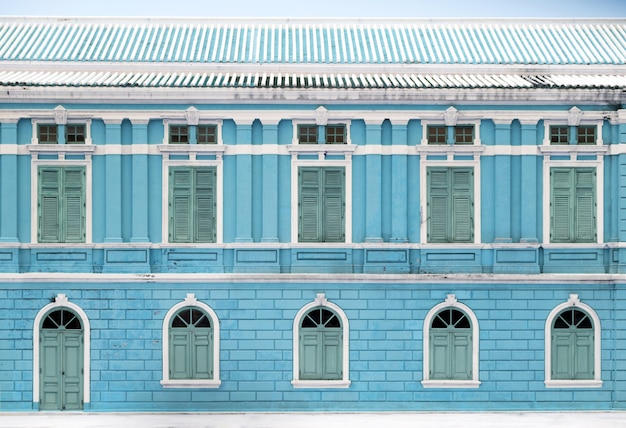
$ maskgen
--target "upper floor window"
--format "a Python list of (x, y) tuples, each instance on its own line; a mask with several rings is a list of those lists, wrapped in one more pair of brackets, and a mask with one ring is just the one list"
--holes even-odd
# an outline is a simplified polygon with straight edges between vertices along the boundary
[(550, 172), (550, 242), (563, 243), (597, 242), (596, 204), (596, 167), (551, 167)]
[(168, 197), (169, 213), (169, 242), (176, 243), (185, 243), (216, 242), (216, 166), (170, 166), (169, 171), (169, 193)]
[(80, 145), (91, 144), (90, 127), (91, 120), (88, 120), (83, 123), (69, 123), (58, 124), (43, 122), (37, 120), (33, 120), (33, 134), (32, 143), (43, 145)]
[(600, 322), (595, 312), (591, 308), (580, 301), (577, 295), (571, 294), (568, 301), (556, 307), (549, 315), (546, 321), (545, 334), (546, 348), (545, 374), (546, 378), (545, 383), (547, 387), (563, 388), (568, 387), (601, 387)]
[(294, 367), (292, 384), (296, 387), (310, 387), (325, 388), (348, 387), (350, 383), (348, 374), (349, 338), (348, 320), (342, 310), (336, 305), (328, 301), (324, 294), (318, 294), (315, 301), (305, 306), (299, 311), (294, 320), (293, 332), (294, 348)]
[(219, 321), (214, 311), (207, 305), (197, 300), (194, 294), (188, 294), (185, 300), (172, 307), (167, 313), (163, 322), (163, 379), (160, 383), (166, 388), (216, 388), (220, 386), (219, 373), (219, 340), (220, 332)]
[(38, 242), (47, 243), (78, 243), (85, 242), (86, 236), (86, 175), (84, 166), (39, 166), (37, 171), (38, 177), (37, 208), (38, 218)]
[(465, 305), (457, 301), (454, 295), (448, 295), (445, 301), (437, 305), (429, 311), (424, 321), (424, 368), (424, 378), (423, 382), (424, 387), (476, 387), (480, 384), (478, 374), (478, 337), (478, 322), (473, 312)]
[(345, 167), (298, 167), (298, 242), (345, 242)]
[(58, 129), (57, 125), (43, 124), (39, 124), (37, 130), (38, 128), (38, 140), (40, 144), (57, 144), (58, 140)]
[(473, 194), (474, 182), (474, 173), (472, 167), (427, 167), (427, 241), (433, 243), (474, 242), (474, 198)]

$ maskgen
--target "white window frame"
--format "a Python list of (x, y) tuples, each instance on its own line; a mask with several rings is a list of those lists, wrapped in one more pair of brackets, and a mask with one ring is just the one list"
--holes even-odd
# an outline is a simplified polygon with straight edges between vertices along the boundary
[[(604, 169), (603, 154), (607, 148), (604, 145), (604, 150), (598, 150), (598, 146), (582, 146), (572, 145), (570, 146), (547, 146), (546, 150), (542, 150), (544, 155), (543, 170), (543, 234), (542, 238), (544, 247), (575, 247), (595, 245), (600, 245), (604, 243)], [(569, 168), (574, 168), (591, 167), (596, 169), (596, 233), (596, 242), (566, 243), (551, 243), (550, 238), (551, 214), (550, 206), (551, 198), (551, 184), (550, 175), (551, 169), (556, 167)], [(592, 154), (596, 155), (596, 160), (578, 160), (577, 156), (582, 154)], [(570, 160), (553, 160), (549, 157), (556, 155), (570, 155)], [(571, 149), (569, 150), (549, 150), (551, 148)], [(577, 150), (577, 148), (588, 148), (597, 150)]]
[[(481, 146), (480, 129), (481, 120), (466, 120), (456, 123), (447, 122), (442, 120), (421, 120), (422, 128), (422, 138), (419, 143), (423, 146), (438, 147), (440, 151), (442, 146), (456, 146), (456, 151), (465, 151), (461, 147)], [(474, 138), (472, 144), (428, 144), (428, 126), (446, 126), (446, 133), (448, 128), (458, 126), (473, 126), (474, 130)]]
[[(545, 384), (546, 388), (601, 388), (603, 383), (601, 369), (601, 325), (600, 320), (597, 314), (591, 307), (586, 304), (581, 302), (577, 294), (570, 294), (569, 299), (552, 310), (546, 319), (544, 335), (545, 341), (545, 364), (544, 368), (545, 376)], [(594, 379), (586, 380), (553, 380), (551, 377), (551, 367), (552, 361), (551, 357), (552, 327), (555, 317), (567, 308), (579, 308), (587, 314), (592, 319), (594, 331)]]
[[(78, 148), (65, 151), (84, 151), (85, 149), (80, 150), (82, 146), (88, 146), (92, 145), (91, 129), (92, 119), (74, 119), (68, 120), (66, 119), (60, 122), (51, 117), (50, 119), (36, 118), (31, 119), (32, 131), (31, 145), (39, 145), (38, 125), (65, 125), (63, 126), (72, 125), (85, 125), (85, 140), (84, 144), (64, 144), (68, 146), (78, 146)], [(41, 144), (41, 146), (51, 147), (50, 150), (60, 151), (64, 145), (54, 144)]]
[[(55, 160), (51, 159), (38, 159), (36, 153), (32, 153), (31, 184), (31, 244), (36, 245), (50, 247), (60, 246), (68, 248), (75, 247), (84, 247), (85, 245), (92, 244), (92, 165), (90, 154), (85, 154), (85, 159), (77, 160), (65, 159), (64, 152), (58, 152), (59, 159)], [(41, 166), (58, 167), (85, 167), (85, 243), (38, 243), (38, 203), (39, 196), (38, 177), (38, 171)]]
[[(423, 377), (422, 384), (424, 388), (477, 388), (481, 385), (479, 374), (479, 327), (478, 320), (474, 313), (469, 307), (462, 303), (458, 302), (454, 294), (449, 294), (444, 302), (438, 304), (431, 309), (427, 314), (424, 320), (423, 329)], [(432, 380), (429, 378), (430, 370), (430, 326), (435, 315), (445, 308), (455, 308), (461, 311), (470, 318), (472, 330), (472, 380)]]
[(80, 318), (83, 329), (83, 402), (85, 404), (90, 403), (90, 322), (85, 312), (76, 304), (69, 302), (66, 294), (59, 294), (55, 297), (55, 301), (43, 307), (37, 314), (34, 321), (33, 330), (33, 403), (40, 403), (40, 397), (40, 331), (43, 318), (50, 312), (56, 309), (67, 308), (71, 310)]
[[(299, 145), (300, 143), (298, 136), (298, 130), (300, 125), (313, 125), (317, 126), (319, 131), (319, 126), (338, 125), (344, 125), (346, 132), (346, 142), (343, 144), (317, 144), (324, 147), (337, 145), (338, 146), (352, 145), (351, 134), (350, 130), (351, 126), (351, 120), (342, 120), (328, 119), (327, 121), (323, 121), (301, 120), (296, 119), (292, 121), (293, 127), (292, 145)], [(307, 146), (315, 146), (315, 144), (307, 144)]]
[(170, 126), (173, 125), (195, 126), (210, 125), (216, 126), (216, 144), (174, 144), (177, 146), (193, 146), (198, 145), (202, 147), (207, 146), (213, 147), (216, 146), (223, 146), (222, 131), (223, 120), (202, 120), (195, 118), (198, 120), (193, 121), (182, 119), (164, 119), (163, 122), (164, 134), (163, 145), (174, 145), (169, 142), (169, 136)]
[[(348, 388), (351, 383), (349, 376), (349, 325), (348, 318), (340, 307), (332, 302), (328, 301), (324, 293), (319, 293), (314, 300), (301, 308), (295, 316), (293, 324), (293, 378), (291, 382), (294, 388)], [(303, 316), (307, 314), (310, 310), (317, 307), (327, 307), (340, 317), (342, 328), (342, 353), (342, 368), (343, 374), (341, 380), (301, 380), (299, 377), (299, 361), (300, 357), (299, 352), (299, 329)]]
[[(197, 300), (194, 294), (187, 294), (185, 299), (172, 307), (166, 314), (163, 321), (162, 332), (162, 361), (163, 365), (161, 385), (165, 388), (219, 388), (221, 384), (220, 375), (220, 327), (219, 320), (215, 312), (206, 304)], [(212, 324), (213, 330), (213, 369), (214, 379), (170, 379), (169, 374), (169, 328), (172, 318), (178, 311), (185, 307), (192, 307), (197, 308), (208, 315)]]

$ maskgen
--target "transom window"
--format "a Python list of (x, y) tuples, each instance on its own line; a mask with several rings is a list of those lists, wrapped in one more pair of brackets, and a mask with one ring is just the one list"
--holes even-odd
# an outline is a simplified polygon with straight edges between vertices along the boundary
[(43, 321), (42, 326), (43, 329), (57, 329), (80, 330), (82, 327), (80, 320), (77, 315), (70, 311), (65, 309), (59, 309), (48, 314)]
[[(297, 138), (299, 144), (347, 144), (347, 129), (345, 124), (329, 124), (325, 125), (303, 124), (299, 124), (297, 127)], [(319, 141), (322, 136), (323, 140)]]
[(427, 143), (435, 145), (438, 144), (454, 144), (459, 145), (474, 144), (475, 137), (474, 132), (474, 125), (458, 125), (454, 126), (436, 125), (428, 125), (426, 132)]
[(551, 125), (549, 128), (549, 141), (551, 145), (567, 145), (571, 144), (586, 145), (593, 145), (597, 144), (597, 126), (591, 125), (572, 126), (562, 125)]
[(59, 144), (63, 142), (59, 137), (63, 135), (65, 144), (85, 144), (87, 137), (86, 124), (69, 124), (65, 125), (47, 124), (37, 124), (37, 137), (39, 144)]

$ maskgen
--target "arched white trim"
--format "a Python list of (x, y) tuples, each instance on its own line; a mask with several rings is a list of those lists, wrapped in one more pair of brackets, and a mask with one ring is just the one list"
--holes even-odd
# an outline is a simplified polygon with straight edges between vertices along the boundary
[[(553, 309), (546, 319), (544, 335), (545, 341), (545, 384), (547, 388), (599, 388), (602, 386), (601, 373), (601, 325), (600, 320), (596, 312), (589, 306), (581, 302), (577, 294), (570, 294), (568, 301), (564, 302)], [(571, 307), (575, 307), (585, 312), (592, 320), (594, 332), (594, 379), (588, 380), (553, 380), (551, 377), (551, 362), (552, 364), (551, 351), (552, 325), (556, 316), (566, 309)]]
[[(478, 320), (474, 313), (469, 307), (462, 303), (458, 302), (454, 294), (449, 294), (445, 301), (433, 307), (427, 314), (424, 320), (423, 329), (423, 377), (422, 384), (424, 388), (478, 388), (481, 382), (479, 380), (479, 327)], [(429, 378), (430, 370), (430, 353), (429, 340), (430, 326), (435, 315), (443, 309), (452, 307), (460, 310), (470, 318), (472, 331), (472, 380), (432, 380)]]
[[(221, 385), (220, 374), (220, 327), (219, 320), (215, 312), (207, 305), (197, 300), (194, 294), (187, 294), (185, 299), (172, 307), (166, 314), (163, 321), (162, 332), (162, 359), (163, 367), (161, 385), (165, 388), (217, 388)], [(169, 377), (169, 327), (171, 319), (178, 311), (185, 307), (195, 307), (206, 313), (211, 320), (213, 328), (213, 367), (214, 379), (181, 379), (171, 380)]]
[[(348, 388), (351, 382), (349, 379), (349, 324), (348, 319), (342, 309), (335, 304), (327, 300), (324, 293), (317, 294), (315, 300), (301, 308), (294, 318), (293, 329), (293, 376), (292, 385), (296, 388)], [(325, 307), (330, 309), (340, 317), (342, 325), (343, 341), (343, 356), (342, 367), (343, 375), (341, 380), (303, 380), (299, 379), (299, 326), (304, 315), (310, 310), (317, 307)]]
[(83, 376), (83, 403), (86, 404), (90, 402), (90, 325), (88, 317), (82, 309), (75, 304), (69, 302), (66, 294), (59, 294), (55, 297), (55, 301), (43, 307), (38, 313), (35, 318), (33, 328), (33, 403), (39, 403), (40, 399), (39, 391), (40, 381), (40, 337), (42, 320), (47, 314), (56, 309), (67, 308), (73, 311), (80, 318), (83, 330), (83, 367), (84, 371)]

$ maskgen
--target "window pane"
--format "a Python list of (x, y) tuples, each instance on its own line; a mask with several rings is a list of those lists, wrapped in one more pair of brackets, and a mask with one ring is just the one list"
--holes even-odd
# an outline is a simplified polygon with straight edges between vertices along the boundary
[(428, 144), (446, 144), (447, 136), (447, 130), (446, 126), (434, 126), (432, 125), (427, 127), (427, 136)]
[(549, 131), (550, 129), (550, 144), (557, 145), (565, 145), (569, 144), (569, 127), (565, 126), (550, 126)]
[(454, 130), (455, 140), (455, 144), (473, 144), (474, 136), (474, 127), (470, 125), (470, 126), (465, 125), (463, 126), (456, 126)]
[(345, 125), (326, 125), (326, 144), (346, 144), (345, 135)]
[(318, 136), (318, 127), (315, 125), (298, 125), (298, 140), (300, 144), (317, 144)]
[(188, 144), (189, 140), (188, 127), (185, 125), (171, 125), (170, 128), (169, 142), (173, 144)]
[(596, 132), (597, 126), (579, 126), (577, 129), (577, 144), (582, 145), (592, 145), (596, 144)]
[(57, 125), (38, 125), (38, 140), (40, 144), (57, 144)]
[(85, 125), (66, 125), (66, 144), (85, 144), (85, 136), (86, 134), (85, 129)]
[(197, 127), (197, 144), (217, 144), (217, 126), (213, 125), (201, 125)]

